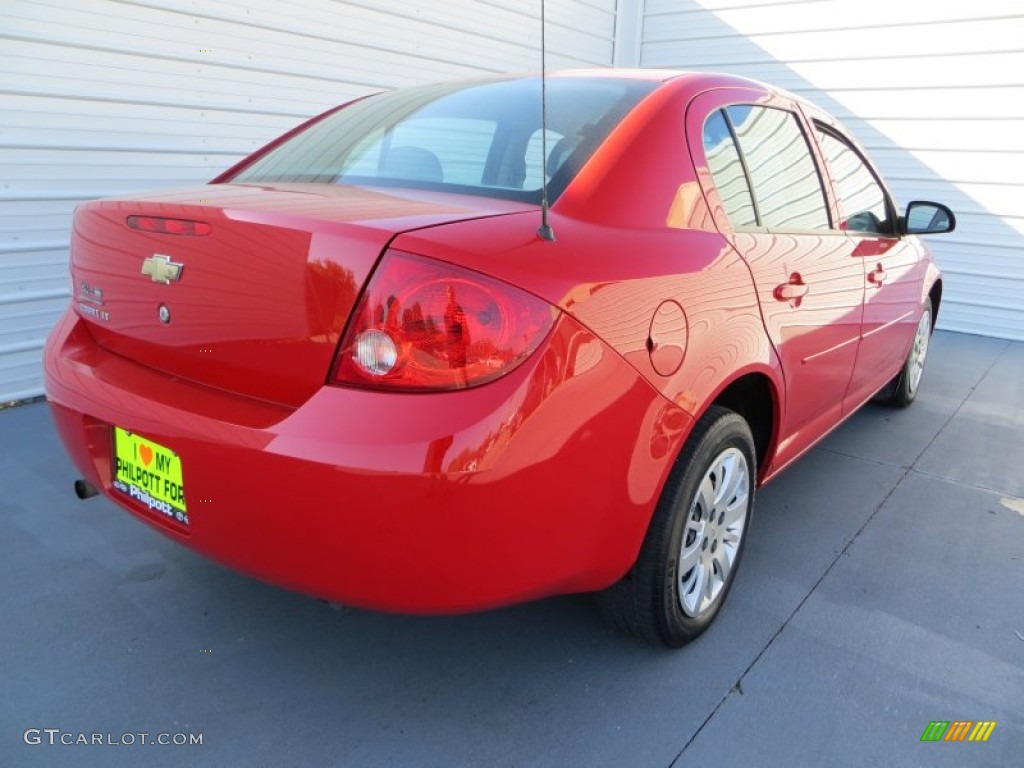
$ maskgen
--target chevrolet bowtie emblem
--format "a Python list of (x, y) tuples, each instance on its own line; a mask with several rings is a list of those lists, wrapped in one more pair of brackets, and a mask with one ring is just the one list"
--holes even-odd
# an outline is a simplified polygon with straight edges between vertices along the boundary
[(184, 264), (172, 262), (168, 256), (159, 254), (156, 254), (144, 260), (142, 267), (142, 274), (150, 276), (153, 282), (157, 282), (167, 284), (180, 279)]

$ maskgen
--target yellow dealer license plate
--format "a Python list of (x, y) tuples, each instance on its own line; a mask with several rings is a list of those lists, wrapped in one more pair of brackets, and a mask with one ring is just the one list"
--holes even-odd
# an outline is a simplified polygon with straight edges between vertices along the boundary
[(150, 509), (187, 525), (188, 520), (180, 457), (164, 446), (118, 427), (114, 427), (115, 447), (115, 468), (113, 487)]

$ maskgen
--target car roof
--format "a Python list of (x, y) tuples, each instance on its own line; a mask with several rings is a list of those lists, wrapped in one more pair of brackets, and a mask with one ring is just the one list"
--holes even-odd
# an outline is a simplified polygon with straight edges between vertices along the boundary
[[(675, 80), (684, 80), (693, 82), (710, 81), (728, 83), (740, 87), (754, 86), (771, 90), (779, 90), (763, 81), (722, 72), (658, 68), (579, 68), (551, 70), (546, 73), (547, 78), (590, 78), (608, 80), (634, 80), (664, 83)], [(446, 82), (457, 83), (462, 82), (471, 83), (527, 79), (540, 77), (541, 71), (523, 71), (517, 72), (456, 79)]]
[[(803, 98), (771, 84), (751, 78), (723, 72), (660, 68), (581, 68), (552, 70), (545, 74), (550, 79), (571, 78), (592, 78), (598, 80), (622, 80), (643, 81), (665, 85), (671, 84), (676, 89), (690, 91), (694, 94), (713, 88), (742, 88), (759, 90), (785, 97), (795, 102), (810, 103)], [(541, 76), (538, 70), (525, 72), (501, 74), (460, 80), (466, 84), (535, 78)]]
[[(806, 99), (769, 83), (752, 78), (724, 72), (658, 68), (583, 68), (557, 70), (546, 73), (549, 78), (583, 78), (637, 80), (666, 84), (671, 83), (681, 89), (691, 89), (694, 93), (713, 88), (743, 88), (759, 90), (782, 96), (793, 101), (811, 104)], [(507, 76), (512, 79), (540, 76), (539, 71)]]

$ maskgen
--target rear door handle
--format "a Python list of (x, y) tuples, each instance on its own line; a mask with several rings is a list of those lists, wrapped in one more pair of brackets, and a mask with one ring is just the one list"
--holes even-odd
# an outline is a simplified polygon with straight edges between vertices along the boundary
[(873, 271), (868, 274), (868, 281), (879, 287), (885, 282), (886, 276), (886, 272), (882, 265), (879, 263)]
[(778, 285), (774, 290), (773, 295), (776, 300), (783, 302), (787, 302), (794, 307), (798, 307), (802, 301), (803, 297), (809, 292), (809, 287), (803, 281), (799, 273), (792, 273), (789, 278), (788, 282)]

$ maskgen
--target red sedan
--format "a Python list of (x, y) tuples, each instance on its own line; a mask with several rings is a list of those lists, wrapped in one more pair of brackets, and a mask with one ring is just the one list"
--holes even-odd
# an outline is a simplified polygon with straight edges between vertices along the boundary
[(742, 555), (757, 486), (766, 482), (874, 396), (907, 406), (918, 390), (943, 283), (928, 251), (914, 234), (951, 231), (954, 214), (940, 203), (912, 202), (902, 214), (858, 144), (830, 116), (790, 94), (741, 78), (693, 73), (604, 71), (562, 73), (547, 79), (547, 125), (542, 127), (539, 79), (518, 77), (410, 88), (360, 99), (311, 120), (203, 186), (86, 203), (76, 210), (71, 250), (72, 304), (49, 338), (45, 361), (47, 393), (60, 435), (81, 475), (79, 496), (104, 494), (169, 537), (247, 574), (330, 600), (387, 611), (435, 613), (477, 610), (563, 593), (596, 591), (610, 621), (649, 640), (680, 646), (707, 628), (725, 599)]

